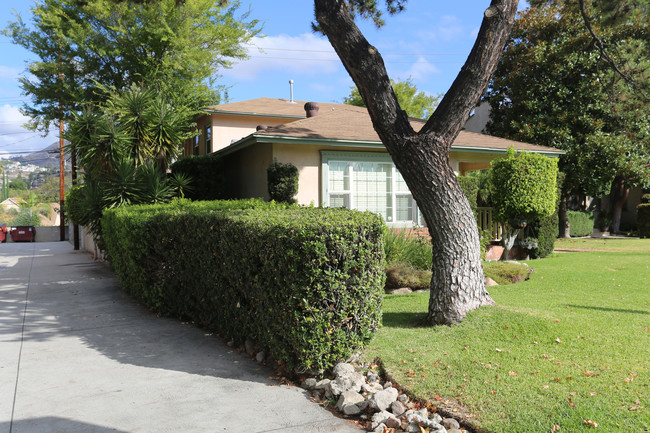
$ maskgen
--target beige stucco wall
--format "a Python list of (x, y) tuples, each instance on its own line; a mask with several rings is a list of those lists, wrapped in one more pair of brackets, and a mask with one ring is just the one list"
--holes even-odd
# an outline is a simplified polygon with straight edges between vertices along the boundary
[(267, 179), (266, 170), (273, 160), (272, 145), (265, 143), (258, 143), (231, 154), (224, 157), (224, 165), (226, 172), (228, 195), (232, 198), (255, 198), (259, 197), (268, 200), (269, 198), (267, 184)]
[(299, 119), (276, 118), (266, 117), (215, 114), (211, 115), (213, 135), (213, 152), (217, 151), (230, 145), (232, 142), (237, 141), (255, 132), (258, 125), (275, 126), (294, 121)]

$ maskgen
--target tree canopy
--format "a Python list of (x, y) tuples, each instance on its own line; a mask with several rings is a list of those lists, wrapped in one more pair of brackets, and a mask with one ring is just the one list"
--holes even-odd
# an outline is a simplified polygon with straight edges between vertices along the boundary
[(32, 119), (32, 127), (46, 131), (53, 122), (61, 118), (70, 119), (83, 102), (107, 99), (105, 89), (122, 90), (135, 83), (145, 83), (165, 94), (178, 110), (185, 109), (191, 111), (218, 101), (219, 91), (214, 87), (219, 69), (230, 66), (237, 59), (245, 58), (244, 44), (260, 30), (257, 20), (248, 20), (247, 12), (237, 18), (238, 2), (216, 2), (212, 0), (159, 0), (149, 1), (89, 0), (81, 2), (76, 0), (44, 0), (33, 7), (33, 23), (27, 24), (19, 17), (4, 30), (5, 34), (18, 44), (35, 54), (40, 59), (27, 65), (29, 74), (20, 79), (23, 90), (32, 100), (23, 107), (24, 113)]
[(491, 120), (486, 127), (489, 134), (560, 148), (567, 152), (560, 160), (560, 169), (566, 174), (565, 193), (584, 194), (598, 196), (606, 192), (615, 176), (623, 176), (631, 186), (649, 182), (650, 123), (647, 114), (650, 104), (643, 91), (650, 86), (650, 28), (647, 12), (638, 2), (621, 0), (616, 2), (619, 7), (625, 2), (625, 8), (614, 7), (608, 0), (589, 3), (587, 19), (601, 43), (631, 82), (614, 69), (586, 27), (578, 2), (558, 0), (531, 1), (531, 7), (520, 14), (514, 25), (511, 35), (485, 98), (491, 105)]
[[(433, 112), (437, 106), (441, 97), (440, 95), (427, 95), (424, 91), (419, 91), (410, 78), (404, 81), (391, 79), (391, 84), (400, 106), (407, 114), (410, 117), (421, 119), (428, 118)], [(349, 95), (343, 99), (343, 103), (351, 105), (365, 107), (365, 105), (357, 87), (353, 86)]]

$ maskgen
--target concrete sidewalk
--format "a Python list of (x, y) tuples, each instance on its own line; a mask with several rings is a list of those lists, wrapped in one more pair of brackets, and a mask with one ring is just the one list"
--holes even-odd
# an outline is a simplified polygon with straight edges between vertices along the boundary
[(94, 263), (86, 253), (73, 251), (68, 242), (18, 243), (0, 245), (0, 433), (49, 432), (65, 433), (150, 432), (198, 433), (213, 432), (324, 432), (359, 433), (359, 429), (311, 402), (301, 389), (277, 385), (267, 378), (274, 373), (245, 356), (235, 353), (220, 340), (194, 327), (175, 320), (156, 317), (120, 291), (116, 277), (105, 265)]

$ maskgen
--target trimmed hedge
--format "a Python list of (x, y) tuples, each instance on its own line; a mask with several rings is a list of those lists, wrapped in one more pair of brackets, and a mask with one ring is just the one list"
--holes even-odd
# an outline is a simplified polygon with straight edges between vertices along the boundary
[(637, 205), (637, 213), (636, 220), (640, 238), (650, 238), (650, 203), (648, 202)]
[(321, 371), (346, 358), (366, 343), (381, 324), (381, 304), (384, 285), (383, 234), (385, 227), (381, 218), (373, 214), (340, 209), (303, 208), (252, 201), (190, 203), (185, 200), (166, 205), (126, 207), (106, 211), (103, 220), (111, 263), (119, 276), (123, 289), (159, 314), (170, 315), (193, 321), (200, 326), (242, 343), (248, 338), (257, 343), (290, 369)]
[(588, 236), (592, 234), (594, 226), (594, 218), (592, 212), (567, 211), (567, 217), (569, 221), (570, 225), (570, 237), (579, 237)]
[(553, 252), (555, 243), (557, 239), (559, 230), (559, 209), (562, 187), (565, 177), (564, 173), (558, 171), (557, 180), (557, 199), (554, 212), (552, 215), (538, 220), (526, 228), (524, 232), (526, 237), (537, 238), (538, 246), (530, 251), (530, 258), (535, 259), (548, 257)]
[(223, 163), (221, 159), (214, 155), (190, 155), (182, 158), (172, 164), (171, 167), (172, 174), (182, 173), (189, 177), (191, 182), (190, 188), (185, 193), (186, 197), (193, 200), (215, 200), (225, 198), (226, 182)]
[(267, 176), (268, 190), (271, 200), (287, 203), (296, 203), (295, 195), (297, 194), (299, 185), (299, 172), (296, 166), (291, 163), (281, 163), (276, 160), (267, 168)]

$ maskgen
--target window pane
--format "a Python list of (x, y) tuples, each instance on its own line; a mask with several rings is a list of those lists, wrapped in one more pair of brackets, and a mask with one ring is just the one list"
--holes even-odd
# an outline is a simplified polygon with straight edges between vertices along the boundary
[(355, 201), (355, 208), (359, 210), (367, 210), (381, 215), (389, 222), (392, 218), (392, 200), (391, 187), (392, 165), (383, 163), (359, 162), (353, 164), (353, 189)]
[(329, 191), (350, 191), (350, 168), (347, 162), (331, 162), (329, 165)]
[(409, 188), (408, 187), (401, 174), (396, 168), (395, 185), (396, 183), (396, 192), (410, 192)]
[(413, 201), (411, 195), (397, 195), (396, 198), (396, 221), (414, 221), (413, 208)]
[(330, 197), (330, 207), (334, 208), (338, 208), (342, 207), (345, 208), (349, 208), (350, 206), (349, 199), (349, 195), (347, 194), (331, 194)]

